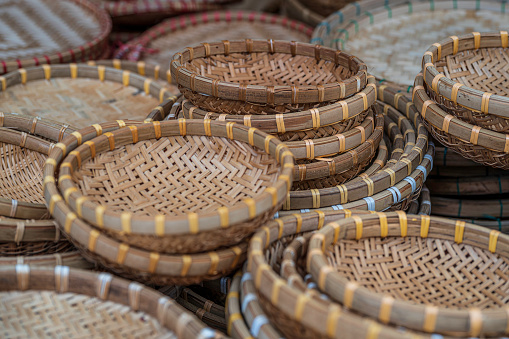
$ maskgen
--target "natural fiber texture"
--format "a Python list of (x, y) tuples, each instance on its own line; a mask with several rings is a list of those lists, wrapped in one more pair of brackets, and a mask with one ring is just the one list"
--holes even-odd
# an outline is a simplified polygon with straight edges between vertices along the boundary
[(5, 242), (0, 243), (0, 257), (28, 256), (33, 256), (48, 255), (58, 253), (65, 253), (70, 252), (75, 250), (74, 246), (69, 242), (65, 241), (54, 242), (50, 241), (44, 242), (25, 242), (21, 243), (9, 242)]
[(354, 0), (300, 0), (301, 4), (307, 8), (311, 11), (316, 13), (319, 15), (326, 17), (338, 10), (339, 10), (350, 3), (354, 2)]
[(509, 207), (509, 200), (506, 196), (502, 195), (501, 198), (492, 198), (480, 196), (476, 198), (476, 196), (464, 198), (442, 197), (433, 195), (431, 201), (434, 207), (433, 210), (433, 214), (436, 215), (457, 218), (481, 218), (495, 220), (509, 218), (508, 205)]
[(128, 42), (115, 52), (115, 58), (127, 59), (133, 61), (142, 60), (149, 63), (159, 64), (164, 68), (169, 68), (169, 63), (173, 55), (181, 50), (183, 46), (192, 46), (197, 45), (203, 41), (240, 40), (248, 38), (283, 40), (307, 42), (311, 38), (312, 28), (304, 24), (271, 14), (254, 12), (230, 11), (215, 11), (196, 14), (186, 15), (169, 19), (160, 24), (153, 27), (140, 36)]
[(0, 21), (5, 33), (0, 50), (0, 75), (24, 67), (30, 67), (42, 64), (55, 64), (59, 63), (83, 61), (100, 57), (107, 43), (107, 37), (111, 30), (111, 21), (106, 12), (94, 6), (87, 1), (77, 0), (70, 1), (42, 0), (31, 1), (27, 0), (5, 1), (0, 6), (1, 17)]
[(94, 264), (85, 260), (77, 250), (62, 253), (42, 254), (30, 256), (28, 255), (20, 256), (0, 257), (0, 266), (11, 265), (26, 264), (34, 267), (37, 266), (46, 266), (53, 267), (59, 265), (63, 265), (76, 268), (93, 270), (98, 268)]
[(355, 5), (350, 5), (331, 15), (320, 24), (314, 31), (312, 42), (322, 44), (329, 47), (335, 47), (357, 56), (370, 66), (370, 73), (381, 79), (386, 79), (407, 86), (411, 86), (416, 74), (421, 70), (421, 58), (429, 45), (448, 36), (465, 34), (473, 31), (488, 32), (507, 28), (507, 17), (504, 5), (497, 1), (483, 1), (479, 3), (464, 0), (428, 1), (394, 1), (389, 4), (385, 2), (364, 0)]
[[(427, 184), (434, 195), (463, 196), (477, 196), (497, 194), (505, 194), (509, 193), (509, 176), (496, 175), (472, 177), (448, 177), (439, 175), (437, 176), (428, 177)], [(442, 173), (447, 171), (447, 167), (445, 167)]]

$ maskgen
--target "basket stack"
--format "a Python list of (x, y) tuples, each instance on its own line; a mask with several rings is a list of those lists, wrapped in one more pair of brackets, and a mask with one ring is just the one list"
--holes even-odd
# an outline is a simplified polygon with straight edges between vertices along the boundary
[(321, 22), (327, 17), (333, 13), (340, 10), (350, 3), (354, 2), (354, 0), (342, 0), (338, 1), (328, 0), (283, 0), (283, 11), (287, 16), (306, 23), (313, 27), (317, 26)]
[(123, 121), (116, 125), (98, 124), (82, 129), (55, 145), (44, 167), (44, 196), (50, 212), (64, 232), (89, 260), (122, 276), (157, 285), (187, 285), (218, 278), (231, 272), (245, 260), (248, 237), (280, 208), (292, 184), (294, 159), (288, 148), (275, 138), (255, 129), (236, 124), (202, 120), (181, 120), (175, 121), (153, 122), (141, 124)]
[[(249, 258), (242, 281), (237, 275), (227, 300), (228, 333), (235, 338), (246, 338), (246, 331), (258, 338), (266, 337), (367, 338), (432, 338), (445, 336), (452, 337), (498, 337), (507, 335), (508, 315), (506, 309), (508, 295), (507, 273), (509, 269), (506, 247), (509, 237), (499, 232), (463, 222), (422, 215), (408, 215), (403, 212), (372, 213), (345, 210), (326, 212), (318, 211), (276, 219), (255, 235), (250, 242)], [(256, 306), (259, 320), (248, 324)], [(236, 293), (239, 288), (245, 288), (245, 292)]]
[(466, 34), (475, 30), (481, 32), (492, 32), (506, 29), (509, 15), (506, 11), (505, 1), (485, 0), (481, 1), (457, 0), (423, 1), (419, 0), (363, 0), (348, 5), (326, 18), (315, 28), (311, 42), (329, 47), (340, 49), (357, 56), (370, 66), (369, 72), (382, 82), (386, 82), (393, 86), (398, 85), (401, 91), (410, 93), (416, 75), (420, 70), (420, 63), (422, 55), (428, 46), (446, 36)]

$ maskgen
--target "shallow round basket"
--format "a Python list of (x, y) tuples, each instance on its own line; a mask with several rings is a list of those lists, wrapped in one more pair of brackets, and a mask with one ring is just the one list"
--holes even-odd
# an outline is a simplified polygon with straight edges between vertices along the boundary
[(0, 336), (5, 337), (94, 337), (127, 336), (149, 338), (225, 338), (222, 334), (204, 326), (201, 322), (172, 300), (156, 291), (137, 283), (118, 278), (106, 273), (98, 273), (61, 266), (51, 267), (36, 267), (25, 265), (0, 267), (2, 278), (0, 285), (0, 307), (2, 311), (2, 317), (0, 321)]
[(75, 268), (92, 270), (96, 268), (94, 264), (85, 260), (79, 251), (74, 250), (62, 253), (44, 254), (31, 256), (21, 255), (9, 257), (0, 257), (0, 266), (14, 265), (21, 264), (26, 264), (32, 266), (41, 266), (52, 267), (60, 265), (63, 265)]
[(193, 46), (205, 41), (239, 40), (248, 38), (257, 39), (263, 39), (288, 40), (306, 42), (311, 38), (312, 28), (304, 24), (287, 18), (272, 14), (257, 12), (233, 11), (211, 11), (181, 16), (169, 19), (151, 28), (140, 36), (122, 45), (114, 54), (114, 58), (125, 59), (132, 61), (144, 61), (148, 63), (160, 65), (164, 69), (169, 69), (171, 59), (173, 55), (181, 50), (183, 46)]
[[(271, 217), (279, 209), (291, 186), (294, 159), (287, 147), (276, 139), (254, 128), (249, 128), (232, 123), (224, 123), (207, 120), (190, 120), (180, 119), (176, 121), (155, 122), (123, 128), (98, 136), (100, 129), (95, 126), (84, 129), (56, 146), (45, 166), (46, 182), (45, 196), (52, 214), (59, 214), (61, 204), (55, 204), (54, 195), (61, 191), (65, 199), (64, 205), (71, 208), (77, 217), (94, 225), (111, 236), (136, 246), (158, 252), (173, 253), (195, 253), (238, 243)], [(55, 184), (53, 174), (59, 166), (59, 192)]]
[(370, 73), (382, 80), (388, 80), (404, 87), (412, 86), (415, 76), (421, 69), (421, 59), (428, 46), (448, 36), (466, 34), (473, 31), (492, 32), (507, 28), (508, 15), (505, 9), (505, 3), (491, 0), (481, 1), (458, 0), (430, 1), (411, 0), (407, 1), (383, 1), (364, 0), (347, 6), (327, 18), (316, 27), (311, 42), (339, 49), (357, 56), (370, 66)]
[(176, 99), (172, 94), (169, 89), (146, 77), (124, 70), (119, 70), (102, 66), (93, 66), (82, 64), (68, 64), (64, 65), (47, 65), (26, 69), (20, 69), (0, 77), (1, 88), (0, 99), (3, 103), (2, 110), (51, 119), (63, 123), (68, 123), (80, 128), (96, 123), (121, 119), (133, 119), (142, 120), (148, 117), (154, 120), (162, 120), (167, 114)]
[(325, 19), (325, 16), (319, 14), (311, 10), (298, 0), (282, 0), (282, 9), (284, 14), (289, 17), (303, 22), (313, 27), (317, 25), (323, 20)]
[(472, 125), (450, 114), (442, 109), (441, 105), (430, 99), (423, 86), (424, 83), (422, 73), (416, 76), (414, 89), (412, 99), (419, 112), (427, 126), (432, 136), (448, 149), (453, 150), (466, 158), (485, 165), (497, 168), (509, 169), (509, 135), (492, 131), (481, 127)]
[[(481, 167), (481, 165), (475, 162), (465, 158), (460, 154), (456, 153), (455, 151), (443, 146), (436, 142), (436, 147), (434, 160), (436, 166), (449, 167), (453, 166), (456, 167)], [(483, 167), (489, 170), (489, 167)]]
[(274, 40), (255, 40), (247, 39), (242, 41), (226, 41), (215, 43), (203, 43), (199, 46), (188, 48), (174, 55), (171, 65), (172, 76), (185, 97), (195, 105), (208, 111), (232, 114), (272, 114), (304, 110), (324, 106), (356, 94), (367, 86), (367, 69), (365, 64), (354, 56), (335, 50), (305, 43)]
[(391, 326), (346, 310), (342, 305), (332, 302), (311, 289), (311, 285), (304, 286), (305, 290), (296, 284), (296, 277), (286, 279), (283, 271), (290, 266), (283, 264), (283, 252), (293, 240), (300, 235), (315, 231), (332, 221), (342, 220), (358, 213), (365, 215), (370, 212), (344, 210), (326, 212), (318, 211), (302, 214), (297, 214), (273, 221), (265, 228), (256, 233), (250, 243), (249, 258), (247, 270), (251, 275), (259, 302), (272, 325), (276, 327), (288, 338), (368, 338), (375, 333), (377, 338), (424, 338), (430, 335), (413, 333), (409, 331)]
[(509, 194), (509, 176), (505, 175), (489, 175), (491, 176), (467, 177), (456, 177), (434, 176), (430, 176), (427, 181), (427, 185), (433, 193), (434, 195), (457, 196), (477, 196), (503, 194)]
[(499, 232), (458, 221), (427, 216), (407, 215), (403, 213), (378, 213), (371, 215), (356, 216), (328, 224), (317, 232), (310, 241), (307, 258), (307, 271), (311, 273), (320, 290), (336, 301), (355, 311), (385, 323), (389, 323), (424, 332), (473, 337), (482, 336), (507, 335), (508, 314), (505, 306), (509, 299), (507, 275), (509, 268), (508, 250), (509, 237)]
[(442, 197), (433, 195), (431, 198), (431, 202), (433, 205), (433, 215), (464, 219), (467, 218), (481, 218), (494, 220), (501, 219), (509, 218), (509, 200), (505, 194), (496, 198), (492, 198), (480, 196), (476, 196), (465, 198)]
[(422, 61), (424, 81), (426, 90), (431, 99), (441, 104), (444, 109), (459, 118), (477, 126), (504, 133), (509, 132), (509, 80), (505, 71), (509, 64), (509, 38), (507, 30), (497, 33), (482, 33), (476, 32), (459, 37), (455, 36), (432, 45), (424, 55)]
[(0, 75), (25, 67), (31, 67), (43, 64), (54, 64), (84, 61), (101, 57), (107, 48), (107, 39), (111, 29), (111, 20), (105, 11), (85, 0), (78, 0), (64, 1), (60, 0), (50, 1), (37, 0), (37, 1), (22, 0), (6, 2), (0, 5), (0, 12), (4, 13), (2, 20), (5, 35), (0, 50)]
[(418, 200), (419, 208), (417, 213), (411, 213), (407, 211), (408, 214), (431, 215), (432, 206), (431, 203), (431, 197), (429, 188), (426, 185), (422, 187), (420, 195)]
[(224, 307), (217, 304), (205, 297), (203, 297), (194, 292), (189, 288), (183, 288), (178, 298), (176, 299), (179, 304), (192, 313), (208, 326), (224, 333), (226, 333), (227, 325), (225, 318), (225, 311)]

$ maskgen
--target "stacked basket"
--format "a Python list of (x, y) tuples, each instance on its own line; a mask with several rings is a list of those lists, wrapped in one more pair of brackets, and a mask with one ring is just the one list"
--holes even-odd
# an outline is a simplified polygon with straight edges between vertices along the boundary
[(228, 333), (235, 338), (246, 338), (249, 333), (255, 338), (302, 337), (333, 338), (419, 338), (481, 336), (507, 336), (508, 315), (505, 306), (508, 296), (507, 273), (509, 269), (506, 247), (509, 237), (495, 230), (491, 230), (462, 222), (426, 216), (408, 215), (402, 212), (360, 214), (349, 210), (325, 212), (318, 211), (277, 219), (255, 234), (250, 243), (249, 260), (242, 279), (238, 275), (234, 280), (227, 302)]

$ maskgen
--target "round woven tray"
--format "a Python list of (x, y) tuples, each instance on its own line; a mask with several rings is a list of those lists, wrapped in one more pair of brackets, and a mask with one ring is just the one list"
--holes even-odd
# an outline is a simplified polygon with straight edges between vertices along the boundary
[(114, 58), (136, 61), (142, 60), (149, 63), (162, 65), (163, 69), (168, 69), (173, 55), (181, 50), (183, 46), (193, 46), (205, 41), (240, 40), (248, 38), (257, 39), (291, 40), (293, 41), (308, 42), (311, 37), (312, 28), (302, 23), (291, 20), (287, 18), (267, 13), (236, 11), (215, 11), (186, 15), (169, 19), (153, 27), (140, 36), (121, 46), (114, 54)]
[(95, 265), (85, 260), (77, 250), (60, 253), (47, 254), (28, 256), (19, 255), (17, 256), (0, 257), (0, 266), (14, 265), (21, 264), (26, 264), (32, 266), (53, 266), (63, 265), (75, 268), (86, 269), (94, 269)]
[(2, 46), (0, 50), (0, 75), (24, 67), (31, 67), (43, 64), (53, 64), (84, 61), (99, 58), (107, 48), (107, 38), (111, 30), (111, 20), (105, 11), (98, 8), (86, 0), (78, 0), (64, 1), (60, 0), (50, 1), (35, 1), (22, 0), (18, 1), (8, 1), (0, 5), (0, 11), (4, 13), (1, 21), (4, 35)]
[[(322, 228), (324, 224), (351, 216), (353, 211), (344, 210), (327, 212), (318, 211), (304, 214), (298, 214), (275, 220), (254, 235), (251, 241), (247, 271), (251, 273), (259, 302), (272, 325), (276, 327), (288, 338), (368, 338), (372, 336), (379, 338), (413, 338), (430, 337), (386, 325), (373, 319), (363, 317), (348, 311), (338, 304), (325, 300), (316, 292), (309, 292), (312, 285), (304, 284), (305, 291), (297, 286), (295, 278), (288, 280), (282, 277), (283, 273), (282, 258), (283, 252), (296, 236)], [(363, 215), (369, 212), (359, 211)], [(406, 214), (399, 212), (402, 216)]]
[[(66, 139), (56, 147), (46, 165), (45, 171), (52, 188), (56, 188), (52, 181), (55, 165), (59, 165), (59, 187), (67, 205), (82, 219), (98, 227), (111, 236), (135, 246), (158, 252), (173, 253), (194, 253), (236, 244), (250, 234), (262, 223), (270, 218), (282, 204), (292, 182), (293, 157), (286, 146), (273, 137), (253, 128), (207, 120), (189, 120), (181, 119), (177, 121), (157, 122), (117, 130), (94, 138), (99, 134), (97, 129), (92, 127), (80, 131), (78, 136)], [(53, 196), (46, 190), (46, 197), (49, 204)]]
[(438, 143), (435, 143), (436, 145), (434, 161), (436, 166), (451, 167), (449, 166), (462, 167), (482, 167), (488, 169), (488, 167), (481, 166), (481, 165), (475, 162), (465, 158), (461, 155), (448, 148), (443, 146)]
[(493, 175), (489, 176), (469, 177), (454, 177), (430, 176), (427, 181), (427, 185), (433, 193), (435, 195), (458, 196), (476, 196), (501, 194), (505, 194), (509, 193), (509, 176)]
[(311, 273), (319, 289), (348, 308), (384, 322), (430, 333), (436, 332), (458, 336), (501, 335), (507, 334), (508, 315), (505, 306), (509, 298), (507, 279), (509, 264), (507, 248), (509, 237), (498, 232), (459, 221), (426, 216), (406, 215), (402, 213), (379, 213), (371, 215), (356, 216), (328, 224), (318, 231), (310, 240), (307, 258), (307, 271)]
[(171, 65), (172, 76), (185, 97), (198, 107), (213, 112), (241, 114), (270, 114), (288, 112), (323, 106), (355, 94), (364, 89), (367, 83), (367, 73), (365, 64), (355, 57), (335, 50), (298, 42), (271, 40), (254, 40), (248, 39), (244, 41), (225, 41), (218, 43), (207, 43), (183, 50), (174, 56)]
[(481, 218), (495, 220), (499, 218), (509, 218), (509, 200), (506, 195), (502, 196), (499, 198), (486, 198), (481, 196), (479, 197), (474, 196), (469, 199), (462, 199), (445, 197), (441, 197), (433, 195), (431, 199), (433, 206), (433, 215), (444, 216), (458, 218)]
[(447, 36), (469, 33), (473, 31), (490, 32), (507, 28), (507, 14), (505, 14), (505, 4), (498, 1), (478, 1), (460, 0), (426, 1), (413, 0), (407, 1), (383, 1), (363, 0), (358, 3), (352, 4), (331, 15), (318, 25), (313, 34), (312, 42), (340, 49), (357, 56), (370, 66), (370, 73), (381, 79), (389, 80), (407, 87), (412, 85), (415, 75), (421, 70), (421, 58), (427, 47)]
[(136, 283), (127, 281), (105, 273), (98, 273), (61, 266), (47, 268), (24, 265), (0, 267), (2, 278), (0, 285), (0, 306), (2, 313), (0, 328), (0, 335), (7, 338), (16, 337), (118, 337), (128, 336), (150, 338), (225, 338), (221, 334), (205, 326), (197, 319), (172, 300), (158, 292)]
[(423, 86), (424, 83), (422, 73), (419, 73), (415, 80), (415, 85), (412, 99), (433, 137), (443, 145), (469, 159), (479, 163), (497, 168), (509, 169), (509, 135), (504, 134), (488, 130), (465, 122), (444, 111), (439, 104), (429, 98)]
[(507, 30), (499, 33), (480, 33), (476, 32), (459, 37), (455, 36), (432, 45), (424, 55), (422, 62), (426, 90), (431, 99), (441, 104), (444, 109), (459, 118), (475, 125), (499, 132), (507, 133), (509, 129), (509, 80), (506, 75), (506, 71), (509, 61), (509, 38)]
[(172, 98), (169, 89), (150, 79), (128, 71), (123, 71), (102, 66), (93, 66), (82, 64), (68, 64), (66, 65), (48, 65), (27, 69), (20, 69), (0, 77), (1, 88), (0, 99), (3, 103), (3, 110), (51, 119), (62, 123), (66, 122), (80, 128), (96, 123), (121, 119), (135, 119), (142, 120), (147, 117), (162, 120), (168, 112), (176, 97)]

